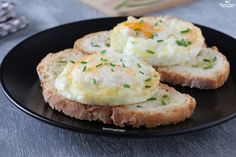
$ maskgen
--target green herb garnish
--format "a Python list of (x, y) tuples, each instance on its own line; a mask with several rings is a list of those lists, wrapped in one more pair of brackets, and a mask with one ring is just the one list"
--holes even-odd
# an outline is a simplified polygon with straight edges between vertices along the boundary
[(146, 84), (145, 88), (151, 88), (151, 86), (147, 85)]
[(61, 60), (56, 62), (60, 63), (64, 63), (64, 64), (68, 62), (69, 61), (65, 61)]
[(85, 66), (84, 65), (83, 72), (85, 72), (87, 67)]
[(140, 19), (139, 24), (143, 24), (144, 22), (145, 21), (141, 20)]
[(210, 60), (206, 58), (204, 58), (203, 61), (206, 62), (210, 62)]
[(162, 99), (160, 100), (161, 104), (162, 105), (166, 105), (166, 102)]
[(137, 108), (142, 108), (142, 106), (138, 105), (137, 104)]
[(126, 83), (122, 86), (125, 88), (130, 88), (130, 85)]
[(151, 50), (147, 50), (146, 52), (150, 54), (155, 54), (155, 52)]
[(216, 55), (213, 59), (214, 63), (215, 62), (217, 58), (216, 59)]
[(141, 66), (138, 62), (137, 65), (140, 69), (141, 67)]
[(102, 47), (100, 45), (96, 44), (93, 42), (91, 42), (92, 47)]
[(96, 84), (96, 80), (97, 79), (93, 78), (93, 84)]
[(79, 63), (83, 64), (87, 64), (87, 62), (86, 61), (82, 61)]
[(123, 60), (123, 58), (121, 58), (120, 61), (121, 63)]
[(96, 64), (96, 68), (102, 65), (102, 63), (101, 63), (97, 65)]
[(205, 70), (210, 69), (214, 66), (212, 65), (208, 65), (202, 68)]
[(144, 75), (145, 74), (141, 71), (138, 72)]
[(110, 66), (115, 67), (116, 65), (112, 63), (110, 63)]
[(105, 58), (101, 58), (101, 61), (105, 62), (109, 60)]
[(114, 70), (115, 69), (111, 68), (111, 71), (114, 72)]
[(191, 43), (192, 45), (192, 42), (184, 39), (180, 39), (182, 40), (176, 40), (177, 45), (180, 46), (186, 47), (190, 45)]
[(70, 62), (74, 64), (76, 62), (72, 60)]
[(106, 53), (106, 50), (102, 50), (101, 52), (102, 54)]
[(165, 40), (157, 40), (157, 42), (163, 42)]
[(147, 82), (151, 81), (151, 78), (147, 78), (145, 81)]
[(191, 30), (188, 28), (186, 29), (181, 31), (182, 34), (187, 33)]
[(110, 47), (110, 37), (106, 38), (105, 42), (105, 46)]
[(125, 69), (126, 65), (123, 63), (122, 64), (122, 65)]
[(148, 99), (146, 100), (148, 101), (157, 100), (157, 98), (156, 97), (152, 97)]

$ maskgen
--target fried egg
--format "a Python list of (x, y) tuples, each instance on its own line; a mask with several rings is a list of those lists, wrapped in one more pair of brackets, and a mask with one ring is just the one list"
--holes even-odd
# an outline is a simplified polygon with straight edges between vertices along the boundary
[(141, 58), (148, 63), (153, 66), (162, 66), (179, 64), (190, 60), (197, 56), (201, 49), (204, 43), (204, 37), (203, 37), (200, 29), (191, 23), (175, 18), (166, 16), (164, 17), (145, 17), (138, 19), (132, 17), (128, 17), (128, 20), (119, 24), (115, 27), (113, 29), (110, 34), (111, 45), (112, 51), (122, 53), (128, 55), (136, 56)]
[(95, 54), (86, 56), (77, 61), (69, 62), (66, 64), (62, 72), (57, 77), (55, 80), (54, 85), (58, 92), (62, 95), (67, 98), (84, 104), (97, 105), (124, 105), (137, 103), (146, 101), (156, 93), (158, 89), (159, 82), (160, 76), (158, 72), (148, 64), (135, 57), (127, 55), (115, 53), (108, 53), (104, 54), (100, 53)]

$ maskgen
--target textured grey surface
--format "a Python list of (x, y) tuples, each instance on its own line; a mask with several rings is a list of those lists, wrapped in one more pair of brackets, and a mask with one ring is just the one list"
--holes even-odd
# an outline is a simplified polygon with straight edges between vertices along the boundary
[[(110, 137), (104, 137), (93, 135), (82, 134), (54, 127), (37, 120), (27, 115), (13, 106), (0, 90), (0, 157), (16, 156), (23, 157), (30, 156), (39, 157), (43, 156), (58, 157), (83, 156), (162, 156), (199, 156), (203, 157), (208, 156), (221, 157), (225, 156), (230, 157), (236, 156), (236, 118), (216, 127), (202, 131), (171, 137), (148, 139), (130, 139)], [(30, 25), (27, 29), (0, 40), (0, 59), (2, 60), (4, 55), (13, 47), (18, 43), (27, 37), (44, 29), (65, 23), (80, 20), (107, 16), (81, 3), (77, 0), (15, 0), (17, 7), (17, 12), (28, 17), (30, 21)], [(224, 0), (202, 0), (186, 6), (164, 11), (153, 15), (172, 15), (217, 29), (236, 38), (236, 7), (232, 8), (221, 8), (218, 4)], [(231, 3), (236, 3), (236, 0), (231, 0)]]

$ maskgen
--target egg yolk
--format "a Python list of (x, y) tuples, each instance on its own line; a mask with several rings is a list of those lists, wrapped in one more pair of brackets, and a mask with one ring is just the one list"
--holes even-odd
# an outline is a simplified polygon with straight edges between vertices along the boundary
[(157, 31), (154, 28), (154, 27), (147, 23), (145, 23), (142, 21), (126, 21), (125, 23), (124, 21), (124, 26), (127, 27), (132, 30), (140, 32), (146, 36), (144, 37), (151, 38), (153, 37), (153, 32)]

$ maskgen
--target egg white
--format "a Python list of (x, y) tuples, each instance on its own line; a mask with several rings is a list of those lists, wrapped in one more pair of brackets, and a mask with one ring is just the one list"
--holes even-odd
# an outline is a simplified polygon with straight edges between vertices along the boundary
[[(204, 43), (204, 37), (203, 37), (200, 29), (191, 23), (175, 18), (166, 16), (164, 17), (145, 17), (138, 19), (132, 18), (134, 17), (129, 17), (127, 21), (121, 23), (114, 27), (110, 34), (111, 43), (111, 47), (114, 52), (118, 52), (130, 55), (139, 57), (153, 66), (162, 66), (179, 64), (190, 60), (197, 56), (201, 49)], [(129, 25), (135, 25), (141, 22), (145, 24), (142, 25), (149, 26), (143, 28), (140, 30), (136, 30), (129, 28)], [(176, 44), (180, 41), (183, 40), (187, 42), (191, 42), (192, 43), (186, 46)], [(148, 53), (150, 50), (155, 53), (152, 54)], [(150, 33), (153, 35), (150, 38)], [(183, 32), (187, 30), (190, 31)]]
[(159, 73), (155, 71), (152, 67), (138, 59), (138, 58), (120, 54), (113, 53), (103, 54), (97, 54), (99, 53), (87, 56), (74, 63), (68, 62), (65, 67), (63, 71), (56, 79), (54, 85), (60, 94), (67, 98), (71, 100), (77, 101), (84, 104), (97, 105), (123, 105), (132, 104), (145, 101), (154, 95), (158, 89), (159, 79), (160, 78)]

